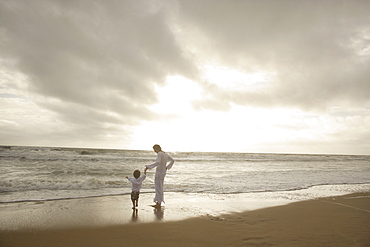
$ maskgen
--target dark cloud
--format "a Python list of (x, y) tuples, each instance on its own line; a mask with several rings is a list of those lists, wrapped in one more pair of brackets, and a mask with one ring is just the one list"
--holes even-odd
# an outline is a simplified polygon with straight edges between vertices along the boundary
[[(153, 119), (154, 115), (147, 107), (157, 101), (154, 89), (154, 84), (162, 84), (167, 75), (172, 74), (186, 75), (197, 71), (188, 60), (175, 40), (166, 9), (160, 6), (153, 7), (136, 1), (114, 1), (106, 2), (76, 1), (1, 1), (1, 28), (5, 34), (2, 46), (2, 52), (4, 56), (16, 59), (19, 70), (29, 76), (30, 82), (29, 89), (37, 94), (45, 96), (41, 102), (49, 108), (53, 108), (47, 101), (55, 99), (61, 101), (66, 104), (70, 103), (74, 105), (73, 112), (81, 108), (81, 115), (86, 112), (84, 108), (90, 108), (89, 112), (111, 111), (122, 116), (128, 123), (134, 119)], [(52, 109), (64, 115), (68, 111), (61, 111), (57, 106)]]

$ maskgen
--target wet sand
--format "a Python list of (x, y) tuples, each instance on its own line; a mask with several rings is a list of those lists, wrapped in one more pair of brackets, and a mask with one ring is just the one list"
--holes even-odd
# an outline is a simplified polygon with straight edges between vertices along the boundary
[(45, 202), (27, 202), (8, 205), (1, 205), (1, 221), (6, 223), (1, 225), (0, 240), (0, 246), (4, 247), (41, 246), (347, 246), (370, 246), (370, 193), (355, 193), (357, 194), (344, 195), (290, 203), (294, 199), (271, 198), (249, 198), (244, 196), (225, 198), (210, 195), (201, 197), (190, 195), (167, 194), (171, 199), (163, 210), (157, 210), (147, 205), (151, 204), (151, 195), (142, 195), (138, 212), (132, 210), (126, 198), (122, 196)]
[(216, 216), (236, 212), (241, 212), (247, 210), (251, 210), (285, 204), (295, 201), (293, 197), (285, 198), (277, 196), (273, 197), (267, 193), (263, 194), (214, 195), (210, 194), (200, 194), (178, 193), (172, 192), (165, 195), (169, 199), (165, 205), (161, 210), (156, 210), (150, 206), (154, 204), (152, 201), (153, 193), (143, 194), (140, 195), (138, 210), (132, 210), (130, 195), (110, 196), (46, 201), (26, 202), (0, 204), (0, 230), (40, 230), (73, 228), (86, 227), (96, 227), (140, 223), (147, 223), (176, 221), (204, 216)]

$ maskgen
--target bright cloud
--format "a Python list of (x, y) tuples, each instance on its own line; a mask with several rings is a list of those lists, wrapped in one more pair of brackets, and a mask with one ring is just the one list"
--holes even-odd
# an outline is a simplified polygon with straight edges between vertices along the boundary
[(220, 87), (225, 90), (233, 90), (252, 91), (254, 88), (259, 86), (265, 82), (269, 81), (272, 73), (263, 72), (247, 73), (230, 68), (226, 67), (218, 66), (205, 65), (203, 72), (205, 80)]

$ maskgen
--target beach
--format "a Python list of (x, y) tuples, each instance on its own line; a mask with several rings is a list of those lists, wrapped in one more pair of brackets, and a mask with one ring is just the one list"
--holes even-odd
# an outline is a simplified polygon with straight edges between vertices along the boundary
[[(149, 206), (151, 202), (151, 194), (140, 196), (142, 200), (137, 211), (130, 208), (129, 198), (121, 196), (109, 197), (87, 198), (41, 202), (26, 202), (1, 205), (1, 212), (2, 225), (0, 236), (0, 247), (43, 246), (179, 246), (347, 246), (370, 246), (370, 192), (363, 192), (336, 196), (324, 197), (301, 201), (287, 200), (280, 197), (273, 200), (271, 196), (267, 199), (252, 197), (240, 196), (235, 199), (209, 196), (181, 195), (168, 193), (169, 201), (163, 209), (157, 210)], [(249, 207), (251, 210), (241, 210)]]
[(153, 151), (81, 149), (39, 147), (10, 147), (1, 150), (0, 183), (0, 247), (78, 246), (226, 246), (370, 246), (369, 236), (370, 228), (370, 156), (341, 155), (275, 154), (192, 152), (179, 152), (172, 154), (176, 161), (174, 167), (168, 171), (165, 181), (165, 206), (159, 210), (152, 207), (154, 194), (154, 172), (149, 170), (141, 190), (138, 209), (133, 211), (130, 197), (131, 185), (124, 176), (131, 176), (133, 171), (153, 162), (155, 158)]

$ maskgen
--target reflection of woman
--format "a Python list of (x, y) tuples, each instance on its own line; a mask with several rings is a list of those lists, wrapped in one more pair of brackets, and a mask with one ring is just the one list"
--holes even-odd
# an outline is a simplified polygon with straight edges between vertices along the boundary
[[(162, 151), (161, 147), (157, 144), (153, 146), (153, 150), (157, 153), (157, 157), (156, 162), (150, 165), (146, 165), (145, 172), (147, 169), (151, 169), (155, 167), (156, 167), (155, 182), (155, 195), (154, 202), (156, 203), (155, 207), (160, 207), (162, 202), (164, 202), (164, 187), (163, 189), (164, 180), (166, 173), (167, 170), (171, 169), (172, 165), (173, 167), (174, 161), (172, 157), (171, 157), (166, 153)], [(170, 163), (167, 165), (168, 161)]]

